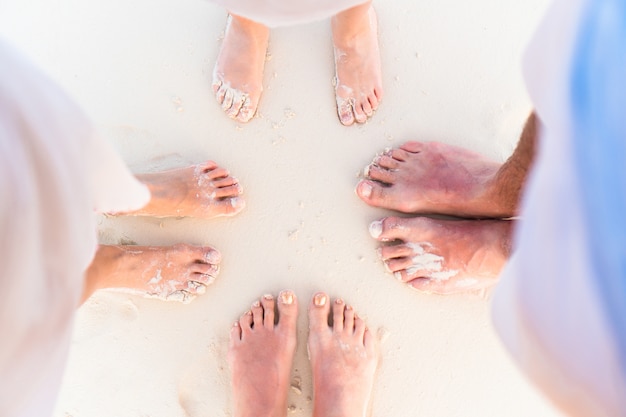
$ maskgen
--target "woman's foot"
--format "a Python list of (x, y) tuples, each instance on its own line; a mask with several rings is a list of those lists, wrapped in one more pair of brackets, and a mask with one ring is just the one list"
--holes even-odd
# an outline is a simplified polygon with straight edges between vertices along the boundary
[(262, 84), (264, 67), (269, 38), (269, 29), (264, 25), (236, 15), (231, 14), (228, 20), (222, 45), (214, 69), (212, 86), (218, 102), (228, 116), (240, 122), (247, 122), (255, 115), (263, 88)]
[[(375, 337), (367, 328), (364, 321), (356, 315), (352, 307), (346, 305), (340, 298), (331, 303), (329, 296), (323, 293), (316, 293), (313, 298), (309, 307), (309, 318), (310, 326), (308, 346), (312, 368), (314, 393), (314, 405), (313, 416), (318, 417), (362, 417), (367, 415), (371, 399), (374, 377), (377, 368), (379, 357), (378, 343)], [(332, 314), (332, 325), (329, 325), (329, 318)]]
[[(287, 413), (287, 398), (291, 370), (296, 344), (297, 300), (292, 290), (281, 291), (276, 301), (272, 295), (266, 295), (252, 305), (251, 309), (242, 315), (232, 328), (230, 334), (229, 360), (231, 367), (233, 396), (234, 400), (234, 417), (284, 417)], [(278, 317), (274, 316), (277, 307)]]

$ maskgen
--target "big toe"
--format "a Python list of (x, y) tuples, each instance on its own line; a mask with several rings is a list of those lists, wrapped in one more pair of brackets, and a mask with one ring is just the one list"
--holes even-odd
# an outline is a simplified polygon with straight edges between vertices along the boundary
[(296, 294), (290, 290), (282, 290), (278, 297), (278, 307), (279, 321), (278, 325), (280, 329), (295, 330), (297, 319), (298, 306)]
[(406, 223), (410, 220), (397, 217), (389, 217), (373, 221), (368, 228), (371, 236), (376, 239), (384, 242), (397, 240), (406, 241), (411, 229), (410, 224)]
[(352, 125), (355, 121), (354, 108), (354, 99), (344, 99), (337, 96), (337, 106), (338, 116), (340, 121), (343, 125), (348, 126)]
[(328, 295), (322, 292), (317, 292), (312, 298), (309, 308), (309, 318), (310, 328), (313, 330), (317, 330), (328, 329), (328, 321), (330, 309), (330, 304)]

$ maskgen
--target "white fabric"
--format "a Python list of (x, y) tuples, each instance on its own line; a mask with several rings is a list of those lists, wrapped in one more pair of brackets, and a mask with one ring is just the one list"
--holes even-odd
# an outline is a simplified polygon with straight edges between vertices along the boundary
[(524, 69), (528, 90), (542, 124), (538, 157), (524, 195), (521, 220), (515, 236), (514, 254), (504, 271), (494, 297), (493, 320), (502, 340), (528, 376), (563, 410), (572, 416), (626, 416), (625, 380), (619, 371), (619, 353), (611, 335), (611, 329), (600, 305), (601, 300), (594, 284), (593, 261), (584, 225), (586, 220), (575, 170), (569, 99), (570, 69), (578, 25), (586, 5), (585, 0), (557, 0), (549, 11), (530, 45), (525, 58)]
[(135, 179), (109, 145), (95, 135), (91, 125), (82, 113), (55, 85), (7, 45), (0, 41), (0, 289), (1, 296), (0, 311), (0, 417), (51, 416), (62, 376), (70, 341), (73, 317), (81, 296), (84, 272), (90, 263), (96, 250), (95, 210), (110, 212), (141, 208), (149, 199), (149, 191)]
[(270, 27), (284, 26), (307, 23), (318, 20), (324, 19), (355, 6), (365, 3), (368, 0), (210, 0), (220, 5), (230, 12), (244, 17)]

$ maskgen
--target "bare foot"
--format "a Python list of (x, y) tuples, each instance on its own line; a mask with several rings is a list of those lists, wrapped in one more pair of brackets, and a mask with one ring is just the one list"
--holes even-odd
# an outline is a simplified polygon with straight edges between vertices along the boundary
[(160, 217), (179, 217), (188, 216), (200, 218), (210, 218), (235, 215), (245, 207), (245, 201), (241, 195), (243, 191), (237, 180), (230, 176), (229, 172), (211, 161), (202, 164), (155, 173), (140, 174), (136, 177), (149, 188), (151, 193), (151, 200), (146, 206), (137, 211), (126, 213), (114, 213), (128, 215), (140, 215)]
[(362, 417), (367, 415), (379, 356), (378, 344), (376, 339), (366, 327), (365, 322), (357, 316), (351, 306), (346, 306), (342, 299), (337, 299), (332, 305), (332, 326), (329, 326), (329, 317), (331, 306), (330, 298), (325, 293), (316, 293), (313, 298), (309, 308), (310, 331), (308, 341), (308, 346), (312, 368), (314, 393), (314, 405), (313, 416), (318, 417)]
[(515, 204), (505, 204), (508, 199), (497, 191), (495, 186), (496, 174), (501, 165), (479, 154), (460, 147), (434, 142), (407, 142), (398, 148), (385, 151), (382, 155), (378, 155), (365, 170), (366, 179), (359, 182), (356, 191), (360, 198), (370, 205), (410, 213), (428, 214), (432, 213), (453, 215), (462, 217), (493, 218), (507, 218), (515, 215)]
[(228, 116), (240, 122), (247, 122), (254, 116), (263, 89), (262, 85), (263, 73), (269, 37), (269, 29), (261, 24), (236, 15), (231, 14), (228, 19), (224, 37), (214, 70), (213, 77), (213, 90), (216, 95), (216, 99)]
[(92, 263), (87, 271), (86, 284), (83, 301), (98, 289), (119, 289), (167, 300), (190, 302), (196, 295), (203, 294), (208, 286), (214, 281), (219, 271), (220, 253), (211, 247), (199, 247), (182, 244), (166, 247), (144, 246), (114, 246), (104, 245), (100, 246)]
[(335, 87), (338, 115), (341, 123), (347, 126), (355, 122), (364, 123), (373, 113), (377, 109), (383, 94), (380, 56), (377, 33), (377, 17), (370, 1), (368, 3), (354, 7), (338, 14), (332, 18), (332, 29), (336, 71), (336, 83)]
[(429, 293), (446, 294), (476, 290), (488, 287), (496, 283), (498, 275), (510, 255), (511, 241), (512, 221), (502, 220), (437, 220), (424, 217), (406, 218), (389, 217), (373, 222), (370, 226), (370, 235), (382, 242), (398, 241), (402, 243), (380, 247), (379, 252), (387, 269), (399, 280), (408, 284), (418, 290)]
[(235, 417), (284, 417), (287, 413), (287, 398), (291, 368), (296, 346), (297, 301), (294, 292), (286, 290), (280, 293), (277, 300), (278, 318), (275, 320), (275, 301), (271, 295), (267, 295), (252, 305), (251, 310), (242, 315), (232, 328), (230, 334), (229, 360), (231, 367)]

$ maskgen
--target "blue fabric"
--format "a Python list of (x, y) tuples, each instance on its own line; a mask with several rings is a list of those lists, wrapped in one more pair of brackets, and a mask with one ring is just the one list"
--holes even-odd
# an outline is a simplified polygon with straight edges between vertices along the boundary
[(582, 197), (589, 243), (591, 266), (594, 273), (593, 279), (600, 297), (607, 321), (611, 327), (622, 365), (622, 375), (626, 375), (626, 0), (590, 0), (583, 16), (573, 56), (571, 79), (571, 95), (575, 160)]

